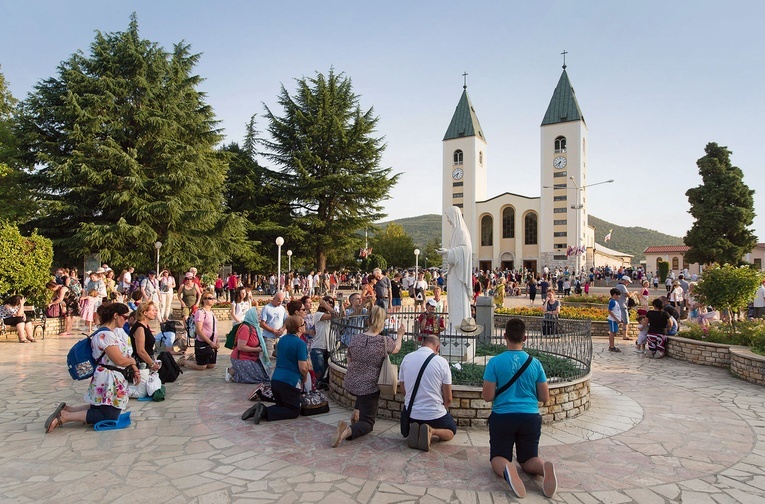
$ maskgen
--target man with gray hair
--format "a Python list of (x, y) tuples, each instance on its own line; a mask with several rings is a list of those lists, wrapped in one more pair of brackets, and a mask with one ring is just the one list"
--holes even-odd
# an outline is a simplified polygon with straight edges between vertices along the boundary
[(377, 281), (374, 288), (376, 299), (375, 304), (381, 307), (387, 312), (391, 304), (392, 290), (390, 280), (386, 274), (384, 276), (380, 268), (374, 268), (373, 273)]

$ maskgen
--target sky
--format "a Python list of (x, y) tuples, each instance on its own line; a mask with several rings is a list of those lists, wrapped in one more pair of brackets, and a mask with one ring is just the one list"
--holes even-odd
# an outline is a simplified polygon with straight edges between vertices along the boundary
[[(58, 64), (79, 50), (87, 54), (96, 32), (124, 31), (135, 11), (141, 36), (168, 48), (184, 40), (201, 58), (195, 72), (205, 79), (201, 86), (222, 125), (227, 142), (242, 142), (245, 122), (254, 114), (262, 118), (265, 104), (280, 116), (277, 98), (282, 85), (292, 93), (296, 79), (328, 73), (331, 67), (351, 78), (363, 110), (373, 108), (380, 121), (376, 132), (387, 144), (381, 164), (402, 175), (383, 205), (389, 219), (441, 213), (442, 140), (463, 90), (463, 72), (467, 72), (467, 89), (487, 140), (488, 197), (508, 192), (530, 196), (540, 196), (540, 124), (560, 75), (564, 49), (568, 73), (589, 130), (587, 181), (593, 183), (614, 178), (614, 183), (588, 189), (589, 212), (595, 216), (623, 226), (641, 226), (682, 237), (693, 224), (685, 191), (702, 183), (696, 164), (709, 141), (729, 147), (733, 164), (743, 169), (745, 183), (755, 191), (755, 220), (752, 227), (761, 242), (765, 241), (765, 158), (756, 143), (763, 140), (765, 56), (761, 22), (765, 17), (765, 1), (687, 1), (645, 0), (641, 2), (506, 1), (454, 2), (441, 0), (369, 2), (337, 1), (120, 1), (34, 1), (0, 0), (0, 67), (15, 98), (23, 99), (38, 81), (56, 75)], [(261, 118), (258, 129), (267, 129)]]

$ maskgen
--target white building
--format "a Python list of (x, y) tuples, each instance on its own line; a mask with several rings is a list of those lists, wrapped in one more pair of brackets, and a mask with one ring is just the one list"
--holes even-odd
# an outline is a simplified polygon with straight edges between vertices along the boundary
[[(573, 272), (592, 266), (594, 255), (594, 230), (587, 225), (587, 141), (588, 129), (564, 67), (541, 124), (541, 146), (540, 161), (541, 179), (540, 196), (530, 197), (512, 193), (487, 197), (488, 144), (465, 87), (443, 140), (443, 178), (442, 203), (444, 211), (453, 205), (461, 208), (473, 242), (473, 266), (483, 270), (497, 268), (510, 269), (524, 267), (539, 272), (543, 267), (568, 266)], [(448, 244), (451, 236), (450, 226), (442, 225), (442, 243)], [(585, 250), (580, 254), (567, 255), (567, 251)]]

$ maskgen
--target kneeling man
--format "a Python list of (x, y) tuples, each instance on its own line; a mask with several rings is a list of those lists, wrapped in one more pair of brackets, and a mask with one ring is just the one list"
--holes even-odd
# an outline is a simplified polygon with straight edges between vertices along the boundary
[[(447, 411), (452, 401), (452, 379), (449, 364), (443, 357), (437, 355), (440, 349), (440, 340), (436, 335), (422, 334), (422, 348), (405, 356), (400, 366), (399, 381), (405, 397), (404, 404), (410, 405), (412, 393), (421, 369), (425, 366), (410, 412), (410, 431), (406, 441), (409, 447), (429, 452), (432, 437), (436, 436), (442, 441), (452, 440), (457, 429), (456, 422)], [(425, 364), (426, 359), (435, 354), (433, 358)]]

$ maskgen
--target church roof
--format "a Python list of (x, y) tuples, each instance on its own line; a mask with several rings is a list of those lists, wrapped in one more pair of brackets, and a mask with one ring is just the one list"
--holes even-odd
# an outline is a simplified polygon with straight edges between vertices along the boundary
[(477, 136), (485, 141), (484, 135), (476, 114), (469, 97), (465, 88), (463, 88), (463, 92), (455, 111), (443, 140), (447, 140), (465, 137)]
[(582, 120), (584, 123), (584, 118), (576, 99), (575, 92), (571, 85), (564, 65), (563, 71), (556, 87), (541, 125), (547, 125)]

